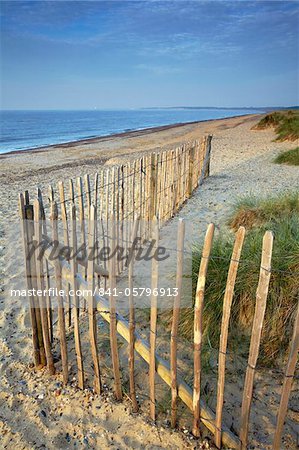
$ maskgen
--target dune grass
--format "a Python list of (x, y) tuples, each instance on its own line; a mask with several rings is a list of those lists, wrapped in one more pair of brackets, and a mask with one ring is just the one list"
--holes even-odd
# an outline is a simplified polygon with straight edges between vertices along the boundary
[(269, 224), (270, 228), (273, 221), (274, 222), (286, 220), (294, 214), (299, 216), (299, 201), (298, 192), (286, 192), (267, 198), (261, 198), (251, 195), (241, 197), (237, 199), (233, 206), (231, 214), (228, 219), (228, 226), (232, 229), (236, 231), (239, 226), (244, 226), (247, 231), (255, 227), (260, 227)]
[(296, 148), (288, 151), (286, 151), (281, 153), (275, 158), (274, 162), (278, 164), (296, 165), (295, 166), (299, 165), (299, 147)]
[[(261, 345), (260, 361), (266, 365), (275, 363), (284, 356), (292, 332), (291, 325), (292, 319), (295, 313), (299, 292), (299, 208), (298, 193), (290, 193), (267, 199), (260, 199), (252, 197), (243, 198), (236, 203), (233, 213), (229, 220), (229, 226), (233, 229), (237, 229), (241, 225), (245, 226), (247, 231), (241, 257), (235, 289), (230, 326), (230, 335), (229, 339), (230, 351), (236, 352), (241, 356), (247, 354), (254, 312), (256, 291), (259, 275), (263, 234), (268, 229), (272, 230), (275, 238), (274, 242), (271, 279)], [(224, 294), (230, 257), (232, 252), (234, 237), (231, 233), (221, 234), (214, 240), (211, 259), (209, 263), (203, 319), (204, 329), (204, 349), (218, 348)], [(183, 310), (181, 321), (181, 331), (187, 338), (192, 339), (193, 333), (193, 310)], [(195, 292), (199, 266), (201, 257), (201, 246), (195, 246), (193, 253), (193, 287)]]
[(265, 129), (270, 127), (274, 127), (277, 134), (276, 140), (279, 141), (289, 140), (293, 141), (299, 138), (299, 110), (288, 110), (286, 111), (280, 111), (274, 112), (267, 114), (264, 118), (260, 120), (258, 124), (253, 127), (253, 129), (258, 130)]

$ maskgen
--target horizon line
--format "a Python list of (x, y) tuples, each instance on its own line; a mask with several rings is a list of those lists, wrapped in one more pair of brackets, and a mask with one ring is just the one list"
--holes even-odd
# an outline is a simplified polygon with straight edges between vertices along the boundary
[(0, 108), (0, 112), (13, 111), (101, 111), (126, 110), (124, 111), (133, 110), (159, 109), (218, 109), (229, 110), (233, 109), (240, 110), (247, 110), (256, 109), (260, 110), (271, 109), (299, 109), (299, 105), (280, 105), (258, 106), (196, 106), (176, 105), (174, 106), (155, 106), (133, 107), (117, 107), (113, 108), (105, 107), (97, 108), (99, 107), (87, 108), (24, 108)]

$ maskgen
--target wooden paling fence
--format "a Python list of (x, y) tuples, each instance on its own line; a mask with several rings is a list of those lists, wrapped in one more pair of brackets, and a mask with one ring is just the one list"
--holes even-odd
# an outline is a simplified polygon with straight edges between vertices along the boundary
[[(77, 205), (81, 231), (82, 242), (86, 243), (86, 229), (85, 222), (89, 217), (89, 206), (93, 203), (97, 208), (97, 217), (101, 224), (101, 228), (96, 233), (102, 241), (101, 246), (109, 246), (108, 219), (113, 214), (117, 223), (116, 234), (117, 240), (126, 246), (132, 230), (134, 217), (138, 216), (140, 220), (140, 236), (145, 239), (151, 236), (151, 221), (154, 216), (159, 217), (159, 222), (161, 226), (172, 217), (209, 174), (211, 145), (212, 136), (206, 136), (200, 141), (196, 141), (184, 144), (172, 150), (146, 154), (139, 158), (117, 166), (104, 166), (99, 172), (95, 174), (93, 183), (90, 176), (78, 177), (76, 181), (70, 180), (68, 188), (60, 181), (58, 188), (59, 197), (56, 201), (61, 208), (61, 215), (64, 225), (64, 246), (68, 243), (67, 202)], [(52, 185), (49, 189), (49, 200), (54, 202), (54, 191)], [(116, 269), (118, 274), (124, 267), (122, 263), (118, 261)], [(69, 196), (66, 200), (65, 193), (69, 189)]]
[[(157, 296), (151, 295), (149, 342), (144, 341), (136, 330), (134, 297), (129, 295), (129, 320), (124, 319), (116, 309), (114, 289), (117, 285), (117, 276), (127, 265), (118, 259), (115, 250), (118, 244), (125, 242), (125, 252), (129, 253), (136, 237), (147, 239), (153, 238), (152, 255), (154, 255), (159, 241), (159, 229), (164, 222), (169, 219), (200, 183), (208, 169), (204, 162), (208, 160), (211, 140), (206, 138), (204, 144), (194, 143), (176, 150), (148, 156), (121, 169), (113, 167), (96, 176), (93, 189), (85, 176), (85, 199), (82, 179), (77, 180), (78, 195), (75, 194), (74, 184), (70, 181), (70, 202), (65, 201), (63, 184), (59, 183), (59, 202), (55, 201), (54, 189), (49, 189), (50, 218), (40, 190), (36, 200), (31, 204), (28, 192), (19, 196), (28, 289), (36, 288), (42, 291), (40, 295), (29, 297), (32, 329), (33, 354), (36, 367), (47, 366), (49, 373), (54, 374), (56, 370), (53, 355), (53, 340), (56, 330), (53, 318), (55, 297), (45, 294), (50, 286), (65, 292), (65, 296), (56, 295), (57, 309), (57, 321), (63, 381), (67, 384), (69, 377), (69, 354), (67, 335), (69, 325), (73, 323), (78, 386), (83, 390), (86, 380), (82, 344), (82, 320), (88, 317), (89, 342), (91, 351), (95, 393), (101, 394), (102, 390), (101, 360), (98, 352), (97, 313), (109, 323), (111, 358), (113, 371), (115, 396), (120, 401), (123, 396), (122, 380), (118, 344), (118, 334), (129, 344), (128, 366), (130, 393), (133, 412), (138, 410), (134, 372), (136, 351), (149, 365), (149, 380), (150, 418), (156, 420), (156, 404), (155, 373), (171, 388), (171, 423), (174, 428), (177, 423), (179, 398), (193, 412), (192, 433), (200, 437), (200, 421), (213, 433), (218, 449), (222, 444), (232, 448), (247, 449), (250, 412), (253, 393), (253, 386), (270, 281), (273, 236), (270, 231), (265, 232), (261, 253), (261, 261), (255, 308), (241, 410), (241, 424), (238, 437), (224, 424), (222, 418), (224, 405), (226, 360), (229, 326), (234, 289), (246, 230), (242, 226), (237, 232), (228, 272), (226, 289), (224, 295), (218, 363), (217, 405), (214, 413), (203, 400), (201, 391), (202, 359), (202, 322), (206, 281), (214, 233), (214, 225), (210, 223), (205, 236), (194, 304), (194, 376), (192, 389), (179, 375), (177, 349), (181, 302), (185, 245), (185, 225), (183, 219), (179, 219), (176, 250), (177, 258), (176, 283), (178, 295), (174, 297), (169, 362), (159, 356), (156, 349), (156, 338), (159, 326)], [(299, 311), (298, 307), (278, 412), (273, 448), (279, 450), (299, 345)], [(128, 260), (127, 277), (130, 293), (134, 285), (134, 252)], [(152, 263), (151, 283), (152, 293), (158, 285), (159, 263), (154, 257)], [(104, 267), (99, 252), (108, 244), (112, 251), (109, 260)], [(107, 298), (94, 291), (96, 286), (109, 286), (112, 294)], [(96, 250), (92, 258), (87, 254), (87, 248)], [(79, 290), (87, 293), (81, 298), (75, 293)], [(33, 251), (38, 246), (42, 241), (42, 252)], [(130, 213), (131, 223), (125, 223), (125, 218)], [(75, 294), (74, 298), (69, 295), (71, 288)], [(128, 173), (134, 174), (128, 182)], [(109, 192), (105, 191), (104, 185), (109, 186)]]

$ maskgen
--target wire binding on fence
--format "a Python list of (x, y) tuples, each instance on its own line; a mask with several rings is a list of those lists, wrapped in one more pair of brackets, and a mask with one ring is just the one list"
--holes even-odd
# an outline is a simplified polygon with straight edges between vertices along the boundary
[[(119, 187), (123, 182), (123, 181), (134, 176), (135, 175), (140, 174), (140, 170), (145, 176), (147, 168), (151, 167), (151, 163), (149, 163), (141, 169), (135, 171), (121, 178), (121, 183), (117, 183)], [(190, 150), (190, 149), (184, 146), (178, 148), (182, 153), (170, 159), (165, 158), (160, 160), (158, 164), (162, 165), (163, 162), (170, 162), (177, 159), (181, 158), (181, 154), (186, 152)], [(73, 202), (77, 199), (86, 197), (87, 193), (85, 192), (81, 195), (75, 195), (70, 198), (67, 198), (60, 202), (56, 202), (58, 206), (66, 203)], [(111, 182), (100, 185), (95, 188), (89, 190), (89, 194), (91, 194), (98, 190), (102, 189), (109, 186), (114, 186), (116, 182), (112, 181)], [(44, 209), (49, 209), (51, 205), (49, 204), (43, 205)], [(191, 144), (194, 145), (198, 145), (197, 140)], [(118, 166), (114, 166), (120, 168), (125, 166), (123, 164)], [(160, 155), (162, 153), (153, 153), (156, 155)], [(186, 174), (187, 172), (186, 170), (182, 175)], [(202, 164), (199, 160), (198, 165)], [(104, 171), (110, 170), (105, 168)], [(167, 190), (168, 186), (164, 189)]]

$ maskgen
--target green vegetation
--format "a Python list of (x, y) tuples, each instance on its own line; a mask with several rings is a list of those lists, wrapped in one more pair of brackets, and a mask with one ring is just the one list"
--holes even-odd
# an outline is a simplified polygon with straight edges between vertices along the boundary
[(265, 226), (270, 229), (273, 222), (287, 221), (291, 217), (299, 214), (299, 201), (298, 192), (286, 192), (267, 198), (260, 198), (253, 196), (245, 196), (237, 199), (232, 209), (232, 213), (228, 220), (229, 227), (236, 231), (240, 226), (244, 226), (247, 231), (253, 228)]
[(299, 165), (299, 147), (296, 148), (285, 152), (280, 153), (275, 159), (274, 162), (278, 164), (297, 165)]
[(277, 134), (278, 135), (276, 139), (278, 141), (290, 140), (293, 141), (299, 138), (299, 110), (288, 110), (286, 111), (274, 112), (267, 114), (264, 118), (260, 120), (258, 124), (252, 128), (258, 130), (269, 128), (270, 127), (274, 127)]
[[(238, 201), (234, 208), (234, 213), (229, 220), (229, 226), (235, 230), (241, 225), (245, 226), (247, 231), (241, 256), (232, 308), (229, 343), (230, 351), (237, 352), (238, 355), (247, 354), (254, 312), (256, 291), (259, 275), (263, 234), (268, 230), (272, 230), (275, 238), (273, 251), (271, 279), (261, 345), (261, 361), (266, 365), (276, 363), (280, 356), (284, 357), (292, 331), (291, 325), (297, 305), (299, 292), (299, 193), (290, 193), (265, 200), (251, 197), (247, 197)], [(234, 241), (234, 237), (229, 234), (222, 234), (214, 239), (211, 259), (209, 263), (203, 320), (204, 328), (204, 349), (209, 353), (209, 348), (218, 348), (222, 313), (223, 298), (225, 289), (228, 270)], [(183, 310), (181, 324), (181, 330), (186, 337), (192, 340), (193, 332), (193, 310)], [(193, 286), (195, 295), (196, 284), (201, 257), (201, 247), (195, 247), (193, 255)]]

